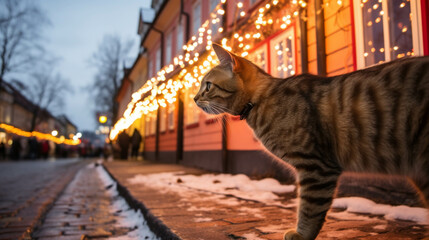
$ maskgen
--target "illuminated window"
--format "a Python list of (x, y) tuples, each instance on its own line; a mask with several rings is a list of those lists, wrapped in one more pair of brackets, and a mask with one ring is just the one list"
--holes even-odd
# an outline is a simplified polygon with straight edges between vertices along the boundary
[(193, 13), (192, 17), (193, 21), (192, 26), (192, 35), (197, 36), (198, 36), (198, 31), (201, 25), (201, 3), (202, 2), (198, 1), (194, 4), (193, 9)]
[(249, 55), (249, 60), (251, 61), (258, 66), (263, 70), (266, 72), (268, 72), (267, 58), (267, 46), (265, 43), (264, 45), (260, 47), (254, 51)]
[(145, 118), (145, 136), (149, 136), (150, 134), (150, 122), (151, 120), (150, 115), (146, 115)]
[(359, 68), (369, 66), (407, 56), (417, 55), (421, 55), (422, 44), (421, 35), (421, 26), (419, 17), (420, 13), (420, 1), (396, 0), (363, 0), (359, 1), (354, 1), (356, 38), (357, 64)]
[(284, 32), (277, 37), (271, 40), (271, 58), (272, 62), (271, 71), (272, 75), (276, 77), (283, 78), (289, 77), (295, 75), (296, 68), (295, 57), (295, 41), (294, 28), (290, 28)]
[(165, 132), (167, 127), (167, 112), (165, 107), (161, 107), (161, 106), (159, 107), (160, 115), (159, 113), (160, 119), (160, 132)]
[(186, 97), (187, 95), (186, 101), (186, 105), (185, 114), (186, 114), (185, 118), (185, 122), (187, 125), (191, 124), (198, 123), (199, 120), (200, 110), (194, 101), (194, 98), (199, 89), (200, 88), (194, 85), (192, 87), (187, 90), (187, 92)]
[(172, 104), (168, 104), (168, 128), (169, 130), (173, 130), (175, 127), (175, 103), (170, 103)]

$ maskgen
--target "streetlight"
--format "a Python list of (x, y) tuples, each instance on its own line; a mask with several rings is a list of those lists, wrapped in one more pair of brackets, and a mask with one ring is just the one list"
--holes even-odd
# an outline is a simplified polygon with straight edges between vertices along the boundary
[(58, 131), (57, 130), (53, 130), (51, 133), (51, 135), (55, 137), (56, 136), (58, 135)]
[(103, 124), (107, 122), (107, 116), (103, 115), (99, 116), (99, 121), (102, 125)]

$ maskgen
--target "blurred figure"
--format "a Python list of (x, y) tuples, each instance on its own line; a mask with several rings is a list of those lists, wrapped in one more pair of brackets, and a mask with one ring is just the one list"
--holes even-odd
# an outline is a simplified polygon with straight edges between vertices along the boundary
[(29, 159), (37, 159), (39, 156), (39, 145), (36, 138), (34, 137), (32, 137), (28, 139), (28, 153)]
[(21, 146), (21, 142), (19, 138), (18, 137), (14, 137), (13, 140), (10, 152), (10, 158), (13, 160), (19, 160), (20, 158)]
[(6, 158), (6, 146), (3, 140), (2, 142), (1, 140), (0, 145), (0, 160), (5, 160)]
[(131, 157), (133, 158), (137, 158), (138, 156), (138, 152), (142, 138), (139, 132), (135, 129), (133, 134), (131, 138), (131, 142), (132, 148)]
[(47, 159), (48, 158), (49, 150), (50, 150), (48, 140), (47, 142), (46, 140), (42, 142), (41, 145), (41, 154), (43, 159)]
[(127, 159), (128, 157), (128, 152), (130, 140), (130, 138), (126, 132), (124, 131), (118, 135), (118, 144), (120, 148), (120, 159)]

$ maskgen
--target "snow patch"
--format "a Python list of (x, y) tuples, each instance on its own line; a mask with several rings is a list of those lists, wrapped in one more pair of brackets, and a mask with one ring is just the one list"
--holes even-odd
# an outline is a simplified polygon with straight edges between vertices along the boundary
[(414, 221), (421, 224), (429, 225), (429, 219), (426, 217), (429, 216), (429, 212), (426, 208), (411, 207), (403, 205), (398, 206), (394, 206), (383, 204), (378, 204), (368, 199), (363, 198), (359, 197), (349, 197), (345, 198), (340, 198), (334, 199), (332, 207), (337, 208), (341, 208), (345, 209), (349, 212), (356, 213), (365, 213), (384, 216), (387, 220), (401, 220)]
[(245, 234), (241, 236), (248, 240), (264, 240), (264, 238), (261, 238), (256, 235), (258, 234), (252, 233), (247, 233), (249, 234)]
[(105, 186), (108, 186), (107, 193), (112, 197), (113, 201), (111, 209), (112, 213), (118, 213), (120, 220), (116, 223), (119, 227), (123, 227), (131, 229), (135, 229), (122, 236), (109, 238), (109, 239), (120, 240), (137, 239), (141, 239), (160, 240), (149, 228), (146, 221), (143, 216), (140, 210), (135, 211), (135, 210), (130, 208), (130, 207), (122, 197), (120, 197), (116, 189), (117, 184), (102, 167), (97, 167), (96, 169), (99, 176)]
[[(145, 175), (137, 175), (127, 180), (133, 184), (143, 184), (147, 186), (156, 188), (160, 190), (164, 190), (168, 189), (177, 192), (189, 191), (189, 189), (193, 189), (217, 194), (232, 195), (239, 198), (274, 204), (279, 204), (278, 199), (280, 198), (274, 193), (284, 193), (293, 192), (295, 189), (295, 185), (281, 185), (277, 180), (270, 178), (259, 180), (252, 180), (247, 176), (243, 174), (232, 175), (230, 174), (207, 174), (199, 176), (191, 175), (183, 175), (183, 172), (172, 172), (168, 173), (160, 173)], [(231, 205), (238, 205), (236, 204), (228, 203)]]
[(209, 222), (213, 220), (212, 218), (196, 218), (195, 217), (194, 222)]

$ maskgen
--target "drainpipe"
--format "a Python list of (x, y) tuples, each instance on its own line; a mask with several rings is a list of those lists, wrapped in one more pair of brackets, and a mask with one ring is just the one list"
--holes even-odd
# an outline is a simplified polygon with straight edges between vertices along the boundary
[(302, 73), (308, 73), (308, 44), (307, 23), (307, 12), (306, 8), (301, 8), (300, 10), (299, 23), (300, 32), (301, 38), (300, 37), (301, 53), (301, 65)]
[(317, 67), (318, 75), (325, 76), (326, 76), (327, 72), (326, 65), (326, 57), (325, 36), (324, 17), (323, 0), (315, 0), (314, 5), (316, 16), (316, 37), (317, 59)]
[[(178, 118), (177, 135), (176, 156), (176, 163), (178, 163), (183, 160), (183, 153), (184, 131), (184, 107), (183, 96), (179, 90), (177, 98), (178, 98)], [(181, 0), (180, 11), (180, 17), (179, 21), (183, 20), (182, 19), (182, 14), (185, 18), (186, 23), (185, 28), (185, 36), (187, 41), (190, 37), (190, 17), (188, 13), (184, 11), (184, 0)]]

